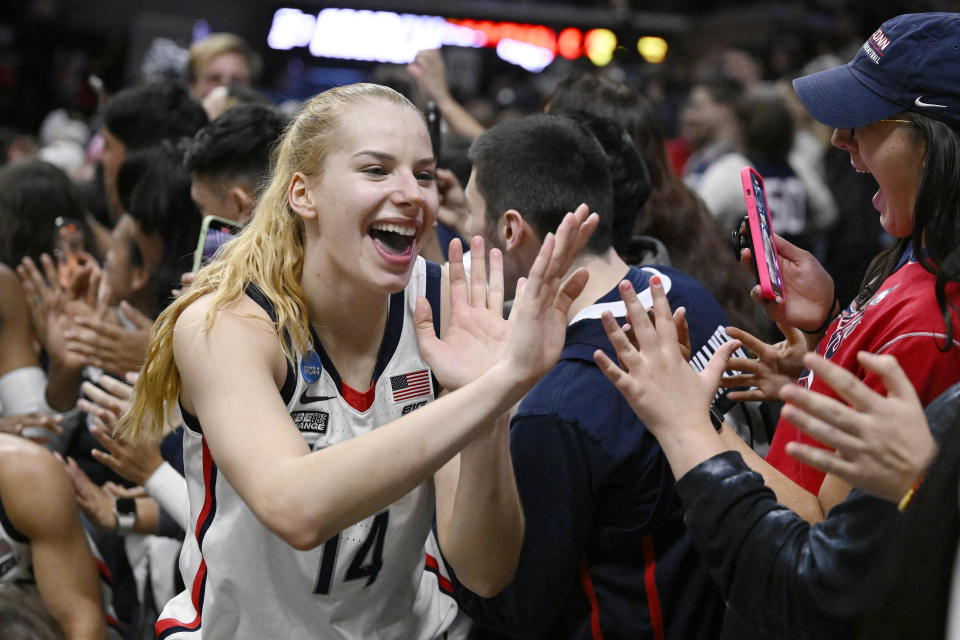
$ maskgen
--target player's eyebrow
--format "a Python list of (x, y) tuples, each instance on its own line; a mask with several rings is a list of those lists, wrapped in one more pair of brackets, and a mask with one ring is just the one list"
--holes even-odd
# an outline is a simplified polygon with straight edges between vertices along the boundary
[[(382, 162), (391, 162), (396, 161), (396, 157), (392, 154), (385, 152), (374, 150), (362, 150), (353, 154), (352, 157), (370, 156)], [(426, 156), (414, 162), (416, 166), (425, 165), (435, 163), (435, 158), (432, 156)]]
[(367, 155), (371, 156), (379, 160), (386, 161), (391, 161), (397, 159), (393, 155), (388, 153), (374, 150), (362, 150), (353, 154), (352, 157), (357, 157)]

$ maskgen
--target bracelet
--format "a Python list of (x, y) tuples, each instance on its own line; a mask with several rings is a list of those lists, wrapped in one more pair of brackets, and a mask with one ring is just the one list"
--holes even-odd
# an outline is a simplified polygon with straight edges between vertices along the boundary
[(910, 504), (917, 490), (925, 479), (925, 473), (922, 473), (914, 484), (901, 499), (898, 504), (898, 511), (902, 512), (906, 510)]
[(834, 309), (838, 307), (839, 303), (839, 296), (834, 282), (834, 292), (833, 299), (826, 318), (820, 326), (813, 330), (800, 329), (803, 333), (811, 335), (818, 335), (824, 332), (829, 326), (835, 317)]

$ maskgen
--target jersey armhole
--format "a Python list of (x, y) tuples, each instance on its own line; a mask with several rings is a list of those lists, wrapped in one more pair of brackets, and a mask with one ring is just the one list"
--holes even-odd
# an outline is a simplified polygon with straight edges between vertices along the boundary
[(23, 544), (29, 544), (29, 540), (26, 535), (19, 531), (11, 522), (3, 506), (2, 500), (0, 500), (0, 524), (14, 540)]
[[(426, 263), (426, 279), (425, 296), (430, 304), (433, 311), (433, 317), (434, 331), (438, 336), (440, 332), (440, 322), (441, 314), (440, 310), (441, 298), (442, 266), (437, 263), (428, 260)], [(441, 387), (437, 379), (431, 372), (432, 384), (435, 397), (439, 395)]]

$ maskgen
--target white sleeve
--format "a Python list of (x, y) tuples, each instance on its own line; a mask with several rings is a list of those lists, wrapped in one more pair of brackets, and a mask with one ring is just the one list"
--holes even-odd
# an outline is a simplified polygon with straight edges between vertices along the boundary
[(188, 530), (189, 514), (189, 501), (186, 480), (166, 461), (161, 464), (147, 480), (144, 487), (147, 493), (156, 500), (163, 509), (168, 512), (171, 516), (184, 531)]
[(29, 366), (15, 369), (0, 376), (0, 415), (6, 416), (21, 415), (31, 413), (41, 413), (52, 414), (57, 413), (46, 403), (45, 394), (47, 379), (45, 372), (39, 366)]

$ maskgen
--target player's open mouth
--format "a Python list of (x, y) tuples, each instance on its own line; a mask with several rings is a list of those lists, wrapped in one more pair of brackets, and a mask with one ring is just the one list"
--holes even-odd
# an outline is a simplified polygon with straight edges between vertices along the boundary
[(376, 223), (370, 227), (369, 234), (376, 244), (387, 253), (394, 256), (405, 256), (411, 253), (415, 243), (416, 231), (415, 227), (390, 223)]

